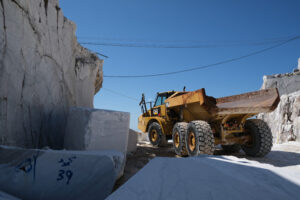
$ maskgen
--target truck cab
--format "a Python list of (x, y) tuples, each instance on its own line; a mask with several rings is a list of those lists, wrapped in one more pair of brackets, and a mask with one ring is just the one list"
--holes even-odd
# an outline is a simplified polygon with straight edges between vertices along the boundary
[[(146, 102), (145, 99), (144, 95), (142, 95), (142, 99), (140, 103), (142, 114), (138, 119), (138, 128), (142, 131), (147, 133), (149, 129), (149, 125), (153, 123), (154, 122), (160, 125), (162, 133), (166, 134), (167, 135), (171, 135), (172, 133), (172, 127), (166, 126), (168, 119), (167, 110), (165, 102), (166, 98), (167, 99), (171, 96), (177, 92), (173, 91), (169, 91), (167, 92), (163, 92), (159, 93), (158, 92), (153, 105), (153, 102)], [(147, 105), (150, 105), (150, 108), (148, 109)]]

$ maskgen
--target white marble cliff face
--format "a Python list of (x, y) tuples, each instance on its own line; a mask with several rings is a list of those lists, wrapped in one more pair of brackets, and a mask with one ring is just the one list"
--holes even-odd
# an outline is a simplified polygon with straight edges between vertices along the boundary
[(63, 147), (63, 142), (67, 113), (70, 106), (76, 106), (93, 107), (93, 98), (95, 93), (98, 92), (102, 85), (102, 61), (98, 57), (79, 45), (75, 36), (75, 24), (65, 18), (58, 4), (58, 0), (0, 0), (0, 144), (20, 146), (24, 147), (39, 148), (45, 146), (58, 149)]
[(273, 134), (274, 142), (277, 143), (281, 143), (289, 141), (300, 141), (300, 91), (296, 92), (282, 95), (280, 99), (280, 103), (274, 111), (270, 113), (259, 114), (258, 117), (262, 119), (267, 122), (270, 127)]
[(268, 76), (263, 77), (263, 81), (262, 89), (274, 88), (278, 88), (280, 96), (280, 102), (276, 109), (270, 113), (266, 113), (260, 114), (257, 116), (267, 122), (270, 127), (273, 134), (273, 138), (275, 143), (281, 143), (289, 141), (300, 141), (300, 71), (296, 71), (292, 73), (279, 74)]

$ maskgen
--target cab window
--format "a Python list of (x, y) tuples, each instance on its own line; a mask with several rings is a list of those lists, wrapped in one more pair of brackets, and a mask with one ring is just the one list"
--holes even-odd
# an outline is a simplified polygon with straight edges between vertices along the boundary
[(162, 99), (161, 95), (160, 97), (159, 95), (157, 98), (154, 106), (158, 106), (161, 105)]
[(166, 99), (166, 96), (163, 96), (162, 99), (162, 103), (163, 105)]
[(158, 106), (164, 104), (165, 100), (167, 99), (166, 95), (162, 96), (158, 96), (157, 98), (154, 106)]

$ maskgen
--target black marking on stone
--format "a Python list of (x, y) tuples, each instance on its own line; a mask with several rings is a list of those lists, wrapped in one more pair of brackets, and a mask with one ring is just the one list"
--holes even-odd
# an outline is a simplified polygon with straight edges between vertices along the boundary
[(44, 3), (45, 13), (47, 17), (48, 2), (48, 0), (44, 0)]

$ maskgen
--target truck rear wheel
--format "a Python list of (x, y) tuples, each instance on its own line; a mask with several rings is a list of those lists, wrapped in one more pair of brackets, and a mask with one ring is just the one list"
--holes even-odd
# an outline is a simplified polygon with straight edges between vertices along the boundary
[(272, 134), (270, 129), (266, 122), (262, 120), (258, 119), (251, 119), (246, 121), (245, 125), (245, 129), (251, 136), (251, 140), (248, 144), (242, 145), (242, 148), (246, 155), (258, 157), (262, 157), (264, 156), (271, 151), (272, 145)]
[(189, 156), (196, 156), (200, 154), (206, 154), (211, 155), (213, 154), (215, 149), (214, 142), (214, 137), (210, 126), (207, 122), (199, 120), (195, 121), (193, 121), (188, 124), (186, 136), (185, 135), (186, 148)]
[(172, 134), (173, 144), (174, 149), (176, 154), (180, 156), (184, 156), (188, 155), (186, 148), (185, 140), (185, 136), (187, 129), (188, 123), (184, 122), (179, 122), (174, 125)]
[(160, 146), (160, 147), (168, 145), (167, 144), (166, 135), (163, 134), (160, 125), (156, 122), (154, 122), (150, 124), (148, 131), (148, 135), (150, 143), (154, 146)]

